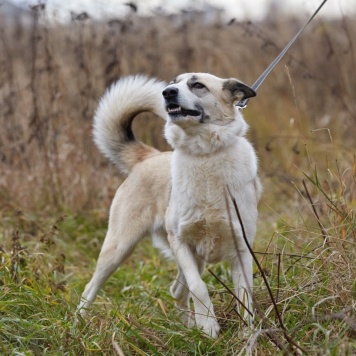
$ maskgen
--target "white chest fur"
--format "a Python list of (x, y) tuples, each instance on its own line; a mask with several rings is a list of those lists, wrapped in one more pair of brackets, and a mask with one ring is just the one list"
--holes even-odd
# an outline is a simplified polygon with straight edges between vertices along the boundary
[(191, 155), (178, 150), (173, 153), (171, 165), (172, 175), (172, 190), (167, 219), (167, 228), (175, 237), (186, 241), (195, 247), (197, 254), (212, 263), (235, 252), (231, 228), (230, 215), (227, 208), (226, 193), (226, 185), (239, 203), (251, 198), (255, 201), (255, 197), (248, 197), (253, 190), (254, 181), (257, 174), (257, 161), (253, 148), (245, 138), (237, 137), (235, 143), (224, 149), (211, 155)]

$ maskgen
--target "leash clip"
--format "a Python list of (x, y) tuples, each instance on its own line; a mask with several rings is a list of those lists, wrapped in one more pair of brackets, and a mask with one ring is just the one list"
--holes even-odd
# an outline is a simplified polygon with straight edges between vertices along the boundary
[(240, 101), (234, 105), (240, 110), (244, 110), (247, 106), (247, 104), (248, 100), (242, 100), (244, 101)]

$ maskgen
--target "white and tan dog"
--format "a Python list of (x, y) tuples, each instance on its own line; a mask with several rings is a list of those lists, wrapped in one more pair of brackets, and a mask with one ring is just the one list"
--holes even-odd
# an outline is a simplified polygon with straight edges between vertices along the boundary
[[(256, 229), (257, 209), (261, 188), (257, 174), (257, 159), (253, 148), (244, 136), (248, 127), (239, 110), (235, 106), (236, 101), (255, 96), (255, 91), (236, 79), (222, 79), (206, 73), (187, 73), (177, 77), (167, 86), (161, 82), (141, 76), (132, 76), (119, 80), (105, 93), (96, 112), (94, 126), (94, 139), (100, 149), (127, 177), (118, 190), (112, 203), (107, 234), (100, 253), (94, 275), (84, 290), (78, 310), (82, 313), (91, 305), (103, 284), (132, 251), (137, 243), (150, 232), (155, 246), (159, 247), (165, 255), (174, 255), (178, 266), (178, 275), (171, 287), (171, 292), (179, 308), (185, 311), (186, 320), (190, 323), (189, 300), (193, 298), (196, 326), (214, 338), (220, 330), (206, 286), (201, 278), (206, 262), (212, 263), (225, 259), (231, 262), (236, 296), (252, 311), (251, 299), (252, 287), (252, 258), (243, 239), (241, 227), (231, 202), (226, 199), (226, 186), (237, 202), (249, 243), (253, 243)], [(152, 112), (166, 120), (165, 137), (174, 150), (173, 152), (161, 152), (136, 140), (131, 129), (132, 121), (140, 112)], [(252, 315), (243, 307), (245, 316)]]

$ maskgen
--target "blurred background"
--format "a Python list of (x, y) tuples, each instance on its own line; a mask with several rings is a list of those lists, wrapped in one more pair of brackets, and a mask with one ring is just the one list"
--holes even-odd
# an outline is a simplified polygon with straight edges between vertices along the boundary
[[(112, 198), (122, 179), (116, 169), (99, 152), (92, 141), (92, 121), (99, 99), (110, 84), (126, 75), (141, 73), (167, 81), (184, 72), (208, 72), (224, 78), (234, 77), (252, 85), (319, 5), (319, 0), (141, 1), (21, 1), (0, 0), (0, 285), (1, 291), (0, 354), (40, 354), (44, 353), (81, 355), (112, 354), (115, 336), (126, 354), (219, 355), (236, 354), (256, 343), (256, 355), (274, 355), (279, 352), (261, 330), (281, 330), (262, 276), (267, 276), (286, 327), (277, 333), (281, 339), (286, 332), (311, 355), (355, 355), (356, 240), (356, 0), (328, 0), (325, 6), (265, 81), (243, 113), (250, 127), (248, 137), (256, 149), (260, 163), (259, 173), (264, 187), (254, 250), (263, 269), (254, 268), (254, 301), (265, 314), (258, 323), (253, 338), (240, 331), (230, 294), (209, 274), (205, 274), (223, 330), (219, 340), (202, 340), (197, 330), (184, 328), (179, 322), (167, 286), (175, 279), (175, 264), (163, 260), (147, 241), (139, 245), (133, 255), (108, 282), (101, 292), (89, 323), (74, 323), (73, 312), (86, 282), (91, 276), (107, 227), (107, 215)], [(142, 113), (134, 122), (134, 132), (139, 139), (162, 150), (171, 150), (163, 138), (163, 119)], [(221, 280), (232, 281), (227, 264), (212, 267)], [(280, 353), (296, 353), (282, 344)]]
[[(27, 210), (84, 212), (99, 209), (106, 213), (113, 195), (122, 180), (115, 169), (101, 155), (93, 144), (91, 134), (92, 118), (99, 99), (106, 87), (119, 78), (131, 74), (142, 73), (167, 81), (185, 71), (209, 72), (221, 77), (235, 77), (251, 85), (319, 5), (319, 1), (259, 1), (258, 5), (247, 1), (184, 1), (180, 2), (170, 1), (74, 1), (66, 3), (56, 0), (44, 2), (2, 1), (0, 6), (0, 204), (4, 209), (16, 207)], [(296, 219), (295, 211), (303, 199), (302, 179), (318, 170), (330, 180), (329, 189), (333, 192), (333, 179), (350, 179), (350, 185), (341, 188), (354, 199), (354, 171), (356, 149), (356, 40), (355, 1), (330, 0), (269, 76), (244, 112), (251, 129), (249, 135), (260, 157), (260, 173), (265, 189), (261, 207), (262, 220), (273, 228), (280, 217), (290, 214)], [(162, 135), (163, 121), (143, 113), (135, 122), (135, 133), (142, 140), (162, 150), (170, 150)]]

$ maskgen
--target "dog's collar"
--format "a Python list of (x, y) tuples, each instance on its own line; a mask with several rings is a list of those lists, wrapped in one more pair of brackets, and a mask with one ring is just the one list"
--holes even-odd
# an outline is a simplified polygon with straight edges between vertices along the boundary
[[(313, 19), (326, 2), (328, 0), (323, 0), (322, 2), (313, 14), (300, 30), (296, 34), (284, 48), (281, 52), (261, 75), (257, 80), (251, 87), (253, 90), (257, 91), (257, 90), (269, 74), (278, 63), (284, 55), (304, 30), (307, 26)], [(248, 97), (247, 99), (240, 101), (235, 105), (241, 110), (245, 109), (249, 100), (249, 98)]]

